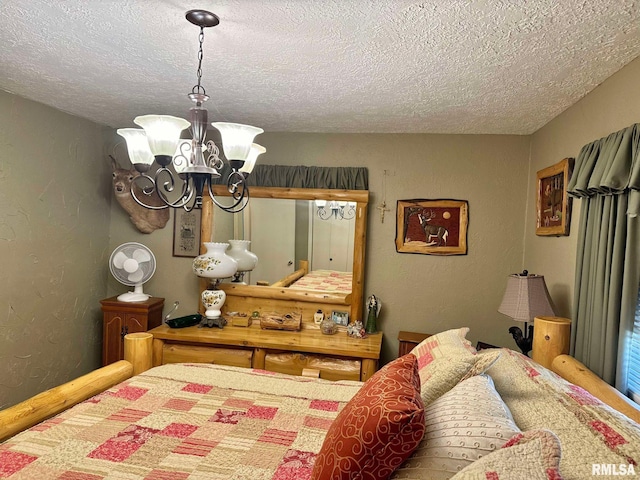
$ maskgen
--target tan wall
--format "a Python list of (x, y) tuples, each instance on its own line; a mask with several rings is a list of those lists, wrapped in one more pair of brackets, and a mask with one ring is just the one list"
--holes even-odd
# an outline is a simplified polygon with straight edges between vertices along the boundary
[(108, 250), (110, 193), (102, 181), (109, 173), (104, 159), (102, 128), (91, 122), (74, 117), (37, 103), (0, 91), (0, 263), (2, 270), (0, 281), (0, 408), (16, 403), (43, 390), (85, 373), (99, 366), (101, 338), (101, 319), (99, 300), (106, 294), (105, 256)]
[(531, 272), (544, 275), (553, 298), (558, 308), (557, 314), (570, 318), (572, 309), (575, 261), (581, 202), (574, 199), (570, 235), (566, 237), (536, 237), (535, 232), (536, 213), (535, 204), (537, 171), (556, 163), (566, 157), (577, 157), (582, 146), (595, 140), (640, 121), (640, 57), (611, 77), (581, 100), (535, 133), (532, 137), (531, 162), (526, 227), (525, 258), (524, 266)]
[[(340, 166), (366, 166), (369, 171), (371, 196), (369, 214), (365, 295), (376, 294), (384, 303), (379, 323), (385, 334), (383, 358), (387, 360), (397, 355), (397, 331), (402, 330), (433, 332), (466, 325), (471, 327), (470, 339), (501, 345), (511, 345), (513, 341), (507, 332), (509, 321), (497, 311), (508, 274), (519, 270), (522, 266), (524, 221), (529, 151), (529, 136), (389, 135), (271, 133), (261, 135), (258, 141), (268, 149), (260, 161), (272, 164)], [(469, 200), (469, 255), (445, 257), (396, 253), (394, 240), (396, 232), (395, 212), (396, 200), (413, 198), (449, 198)], [(138, 234), (120, 207), (113, 202), (110, 249), (125, 241), (141, 241), (153, 249), (158, 261), (157, 273), (144, 289), (150, 293), (166, 298), (167, 305), (179, 299), (183, 315), (197, 310), (197, 280), (191, 272), (191, 259), (171, 257), (172, 236), (171, 225), (150, 235)], [(387, 204), (391, 210), (382, 224), (376, 207), (382, 200), (383, 173), (386, 169), (396, 174), (387, 178)], [(110, 294), (123, 288), (110, 279)]]

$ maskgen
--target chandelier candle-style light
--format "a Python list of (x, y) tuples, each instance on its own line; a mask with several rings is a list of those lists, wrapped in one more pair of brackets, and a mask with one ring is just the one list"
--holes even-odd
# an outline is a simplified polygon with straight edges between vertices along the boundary
[(337, 201), (315, 200), (315, 205), (316, 203), (318, 217), (323, 220), (328, 220), (332, 218), (337, 219), (352, 220), (355, 216), (355, 212), (356, 202)]
[[(219, 156), (219, 150), (213, 141), (206, 141), (206, 132), (208, 125), (208, 111), (202, 106), (209, 98), (201, 84), (204, 34), (204, 28), (219, 25), (219, 19), (215, 14), (202, 10), (191, 10), (186, 13), (186, 19), (193, 24), (200, 27), (197, 78), (197, 83), (188, 96), (196, 104), (190, 110), (190, 122), (181, 118), (165, 115), (145, 115), (136, 117), (133, 122), (143, 129), (129, 128), (118, 129), (117, 133), (125, 138), (131, 163), (140, 174), (134, 180), (144, 193), (140, 199), (132, 187), (131, 193), (137, 203), (149, 209), (182, 208), (188, 211), (202, 206), (202, 196), (205, 188), (216, 205), (227, 212), (240, 212), (246, 205), (249, 198), (249, 190), (246, 181), (254, 166), (258, 156), (266, 151), (264, 147), (253, 143), (254, 137), (264, 131), (260, 128), (234, 123), (215, 122), (210, 124), (220, 132), (224, 154), (231, 169), (225, 182), (231, 199), (231, 204), (219, 203), (212, 190), (212, 180), (220, 177), (225, 163)], [(144, 202), (144, 195), (149, 196), (156, 192), (165, 205), (155, 207)], [(181, 132), (191, 126), (191, 140), (180, 140)], [(182, 188), (176, 191), (176, 184), (183, 182)], [(154, 160), (157, 166), (151, 175)]]

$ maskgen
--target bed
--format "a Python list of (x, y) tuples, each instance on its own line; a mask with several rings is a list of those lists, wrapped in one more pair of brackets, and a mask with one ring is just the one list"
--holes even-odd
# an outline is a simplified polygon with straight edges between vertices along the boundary
[(290, 289), (311, 291), (343, 293), (347, 294), (351, 293), (353, 277), (351, 272), (345, 272), (330, 270), (313, 270), (308, 273), (289, 285)]
[[(333, 382), (236, 367), (205, 364), (177, 364), (151, 368), (151, 337), (147, 334), (132, 334), (125, 341), (126, 361), (117, 362), (0, 413), (0, 474), (0, 478), (20, 479), (47, 478), (94, 480), (105, 478), (150, 479), (245, 479), (408, 478), (503, 479), (507, 478), (584, 479), (596, 472), (628, 472), (640, 463), (640, 425), (594, 396), (627, 404), (629, 417), (639, 412), (605, 386), (588, 380), (582, 387), (570, 383), (519, 353), (506, 349), (476, 351), (466, 339), (467, 328), (459, 328), (431, 336), (406, 355), (386, 365), (365, 383), (349, 381)], [(558, 370), (590, 376), (572, 357), (560, 356), (553, 361)], [(466, 442), (438, 441), (449, 428), (451, 438), (465, 437)]]

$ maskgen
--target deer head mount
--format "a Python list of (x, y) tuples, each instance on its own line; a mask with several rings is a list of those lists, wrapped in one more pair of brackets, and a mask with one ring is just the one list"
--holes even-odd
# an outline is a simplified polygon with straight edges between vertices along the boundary
[(166, 206), (158, 196), (155, 191), (149, 195), (145, 194), (133, 181), (140, 174), (134, 169), (128, 169), (120, 168), (114, 157), (110, 156), (113, 173), (112, 185), (114, 193), (117, 201), (129, 215), (132, 222), (137, 229), (143, 233), (152, 233), (154, 230), (164, 228), (170, 217), (169, 208), (164, 208), (159, 210), (149, 209), (138, 204), (133, 198), (131, 194), (131, 189), (134, 188), (135, 193), (139, 198), (144, 197), (146, 203), (152, 206)]

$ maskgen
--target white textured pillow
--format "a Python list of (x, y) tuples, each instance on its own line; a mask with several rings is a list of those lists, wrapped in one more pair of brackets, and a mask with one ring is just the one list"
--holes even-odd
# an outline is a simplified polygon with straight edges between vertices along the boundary
[(501, 447), (520, 431), (513, 420), (510, 411), (497, 392), (490, 377), (483, 375), (477, 375), (461, 382), (425, 408), (425, 417), (426, 429), (422, 442), (413, 454), (391, 478), (427, 478), (435, 480), (448, 479), (473, 462)]
[(498, 348), (477, 353), (475, 349), (466, 338), (469, 328), (465, 327), (441, 332), (427, 338), (414, 348), (411, 353), (417, 357), (421, 386), (421, 394), (425, 407), (465, 379), (482, 373), (493, 364), (501, 352)]
[(552, 432), (545, 430), (535, 430), (516, 435), (502, 448), (486, 456), (470, 465), (454, 476), (452, 480), (485, 480), (489, 479), (510, 480), (563, 480), (558, 470), (561, 458), (561, 448), (559, 440)]

